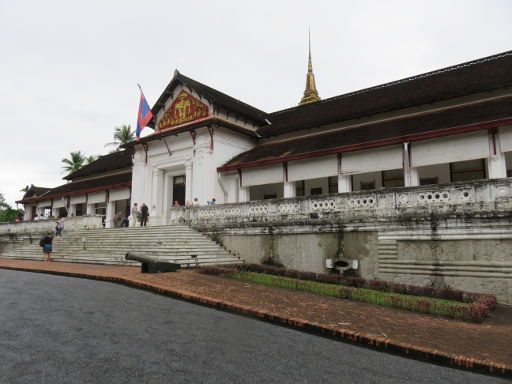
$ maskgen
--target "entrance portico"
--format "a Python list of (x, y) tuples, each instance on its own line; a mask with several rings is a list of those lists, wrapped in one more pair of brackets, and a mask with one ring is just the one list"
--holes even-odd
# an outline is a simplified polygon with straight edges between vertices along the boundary
[(147, 204), (150, 210), (149, 225), (160, 225), (167, 224), (171, 218), (171, 208), (176, 200), (180, 205), (192, 204), (196, 199), (200, 206), (214, 199), (219, 203), (231, 202), (227, 195), (238, 196), (238, 185), (232, 180), (222, 180), (217, 172), (217, 168), (233, 157), (253, 147), (256, 138), (255, 127), (264, 121), (263, 112), (201, 84), (176, 72), (174, 78), (156, 103), (152, 110), (155, 117), (151, 124), (155, 128), (155, 132), (131, 144), (134, 148), (132, 190), (132, 203)]

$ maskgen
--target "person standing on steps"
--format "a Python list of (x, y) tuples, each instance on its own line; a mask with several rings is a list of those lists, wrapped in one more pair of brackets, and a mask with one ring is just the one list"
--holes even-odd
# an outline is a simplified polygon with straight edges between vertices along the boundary
[(117, 213), (116, 213), (113, 219), (114, 227), (116, 228), (121, 227), (121, 223), (123, 218), (122, 216), (122, 212), (120, 211)]
[(147, 205), (144, 203), (143, 202), (140, 210), (141, 222), (141, 226), (146, 226), (149, 214), (149, 211)]
[(56, 224), (56, 237), (62, 237), (62, 232), (64, 228), (64, 222), (62, 218), (60, 216)]
[(52, 232), (48, 232), (47, 235), (42, 237), (39, 243), (39, 244), (43, 249), (43, 253), (46, 257), (45, 262), (48, 262), (52, 261), (51, 256), (50, 258), (52, 251), (52, 245), (53, 237)]
[(131, 211), (131, 226), (134, 227), (136, 226), (137, 221), (141, 220), (140, 219), (140, 214), (139, 210), (138, 205), (137, 203), (134, 203), (134, 205)]

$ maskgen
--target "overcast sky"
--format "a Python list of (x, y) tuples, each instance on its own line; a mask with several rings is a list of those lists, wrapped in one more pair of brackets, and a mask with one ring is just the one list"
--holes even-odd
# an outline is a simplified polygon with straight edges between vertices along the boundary
[(86, 0), (38, 1), (0, 0), (0, 120), (1, 128), (0, 171), (0, 191), (11, 205), (23, 195), (18, 191), (27, 184), (51, 187), (63, 184), (61, 159), (68, 156), (70, 151), (80, 150), (88, 154), (106, 154), (104, 144), (111, 141), (114, 127), (123, 124), (135, 125), (139, 96), (136, 84), (140, 82), (151, 107), (163, 91), (177, 68), (184, 74), (267, 112), (296, 106), (302, 95), (307, 67), (308, 27), (311, 27), (313, 63), (317, 87), (322, 99), (512, 49), (512, 1), (432, 1), (310, 1), (196, 1)]

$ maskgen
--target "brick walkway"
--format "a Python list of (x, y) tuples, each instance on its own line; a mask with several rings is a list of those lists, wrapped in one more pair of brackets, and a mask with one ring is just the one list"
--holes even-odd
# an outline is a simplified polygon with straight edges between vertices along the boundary
[(80, 275), (115, 281), (219, 307), (318, 332), (387, 350), (426, 359), (477, 369), (504, 373), (508, 375), (512, 374), (512, 308), (499, 307), (483, 324), (477, 324), (408, 312), (294, 291), (199, 274), (192, 270), (183, 270), (177, 273), (153, 274), (141, 274), (138, 268), (64, 263), (57, 262), (53, 263), (0, 259), (0, 268), (10, 268), (64, 274)]

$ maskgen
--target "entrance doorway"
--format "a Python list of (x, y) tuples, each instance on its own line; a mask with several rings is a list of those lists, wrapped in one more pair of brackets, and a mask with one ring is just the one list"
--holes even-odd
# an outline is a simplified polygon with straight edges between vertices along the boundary
[(172, 192), (173, 200), (173, 205), (176, 200), (181, 206), (185, 205), (185, 175), (181, 175), (179, 176), (174, 176), (173, 179), (173, 194)]

